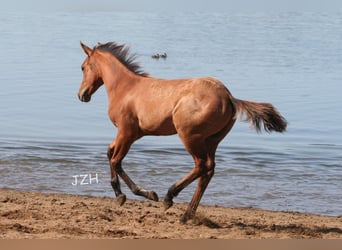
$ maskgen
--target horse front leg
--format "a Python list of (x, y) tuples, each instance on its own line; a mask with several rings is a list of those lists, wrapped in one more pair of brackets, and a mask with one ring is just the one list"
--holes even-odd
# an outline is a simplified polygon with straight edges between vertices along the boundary
[(120, 205), (124, 204), (126, 197), (121, 191), (118, 176), (120, 176), (134, 194), (137, 195), (142, 196), (148, 199), (155, 201), (159, 201), (158, 195), (153, 191), (148, 191), (141, 187), (135, 184), (122, 168), (122, 161), (128, 152), (131, 145), (134, 140), (133, 139), (131, 143), (129, 140), (122, 138), (127, 138), (127, 136), (118, 136), (117, 140), (111, 144), (110, 149), (108, 150), (110, 158), (110, 165), (111, 169), (112, 177), (111, 183)]
[(120, 206), (124, 204), (126, 200), (126, 195), (122, 193), (121, 188), (120, 181), (117, 174), (117, 167), (111, 164), (111, 160), (113, 156), (115, 148), (115, 139), (109, 146), (108, 148), (107, 155), (110, 165), (111, 173), (111, 185), (117, 198), (117, 202)]
[(125, 172), (120, 166), (120, 168), (118, 172), (119, 175), (124, 181), (130, 189), (135, 195), (142, 196), (146, 198), (154, 201), (158, 201), (159, 199), (157, 193), (156, 193), (153, 191), (148, 191), (141, 187), (135, 184), (131, 179)]

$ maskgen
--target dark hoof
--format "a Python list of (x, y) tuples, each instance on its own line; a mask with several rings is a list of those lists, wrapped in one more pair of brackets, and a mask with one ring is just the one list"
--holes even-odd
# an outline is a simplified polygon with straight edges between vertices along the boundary
[(173, 203), (172, 199), (164, 199), (164, 204), (163, 202), (164, 206), (164, 209), (165, 211), (169, 209), (173, 204)]
[(187, 211), (181, 216), (180, 221), (180, 222), (184, 224), (185, 223), (189, 220), (192, 219), (196, 218), (195, 217), (195, 213), (194, 211), (190, 211), (190, 212)]
[(190, 216), (186, 213), (180, 217), (180, 223), (184, 224), (192, 217)]
[(120, 194), (116, 199), (116, 203), (120, 206), (122, 206), (126, 201), (126, 195), (124, 194)]
[(148, 197), (147, 198), (154, 201), (159, 201), (159, 197), (158, 197), (157, 193), (153, 192), (155, 191), (151, 191), (148, 193)]

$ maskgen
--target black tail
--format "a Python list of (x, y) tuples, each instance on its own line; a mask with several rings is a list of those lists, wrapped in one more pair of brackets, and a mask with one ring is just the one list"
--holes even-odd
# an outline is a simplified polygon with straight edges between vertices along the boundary
[(284, 132), (287, 126), (287, 122), (276, 109), (272, 104), (268, 103), (260, 103), (242, 100), (237, 99), (233, 98), (233, 102), (235, 106), (236, 112), (235, 117), (240, 116), (238, 115), (245, 114), (245, 121), (250, 122), (256, 130), (257, 132), (261, 132), (261, 125), (263, 124), (265, 132), (270, 132), (274, 131), (279, 132)]

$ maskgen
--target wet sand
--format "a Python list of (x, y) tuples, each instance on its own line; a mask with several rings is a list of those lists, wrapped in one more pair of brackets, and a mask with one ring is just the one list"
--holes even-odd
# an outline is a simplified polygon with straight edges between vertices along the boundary
[(180, 223), (179, 219), (188, 204), (176, 204), (164, 213), (162, 202), (129, 200), (121, 207), (116, 204), (112, 197), (96, 197), (60, 194), (49, 194), (33, 192), (28, 192), (6, 189), (0, 189), (0, 238), (7, 239), (103, 239), (248, 239), (342, 239), (342, 217), (324, 216), (293, 212), (276, 212), (250, 208), (229, 208), (217, 206), (199, 206), (196, 218), (184, 224)]

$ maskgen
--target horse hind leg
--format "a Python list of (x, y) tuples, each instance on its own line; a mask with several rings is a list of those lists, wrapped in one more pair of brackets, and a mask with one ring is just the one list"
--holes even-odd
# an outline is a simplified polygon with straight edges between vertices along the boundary
[(181, 222), (185, 222), (189, 219), (192, 218), (195, 213), (202, 196), (210, 180), (214, 173), (214, 167), (215, 165), (213, 160), (210, 160), (209, 153), (205, 140), (200, 138), (193, 140), (183, 140), (185, 146), (189, 152), (193, 157), (195, 165), (192, 171), (187, 175), (170, 187), (164, 200), (164, 206), (166, 210), (173, 205), (173, 198), (177, 196), (181, 191), (191, 183), (198, 178), (200, 178), (197, 188), (193, 197), (185, 213), (181, 218)]
[(220, 142), (227, 134), (231, 129), (235, 123), (235, 119), (230, 119), (226, 126), (222, 128), (219, 132), (206, 138), (206, 139), (190, 141), (183, 141), (185, 146), (189, 152), (193, 157), (195, 162), (195, 166), (193, 170), (185, 177), (170, 187), (164, 201), (164, 205), (166, 209), (173, 205), (172, 198), (178, 195), (179, 192), (193, 181), (199, 177), (198, 184), (192, 199), (186, 211), (180, 220), (183, 223), (190, 219), (194, 217), (198, 206), (203, 195), (210, 181), (214, 174), (215, 162), (215, 155), (217, 147)]
[(188, 220), (193, 218), (195, 214), (201, 199), (210, 181), (214, 174), (215, 163), (214, 160), (214, 156), (208, 155), (206, 161), (201, 163), (202, 164), (201, 168), (202, 170), (199, 177), (197, 187), (190, 203), (189, 204), (187, 209), (180, 219), (181, 222), (184, 223)]
[(178, 181), (169, 188), (167, 193), (164, 199), (164, 209), (166, 210), (170, 208), (173, 204), (173, 198), (177, 196), (180, 192), (190, 184), (196, 179), (200, 176), (200, 167), (199, 167), (195, 165), (195, 166), (190, 173)]
[(235, 123), (235, 119), (231, 119), (223, 129), (217, 133), (209, 137), (205, 140), (205, 144), (207, 149), (207, 155), (206, 160), (204, 163), (204, 167), (205, 171), (203, 171), (199, 179), (198, 184), (192, 199), (185, 213), (181, 218), (181, 222), (185, 223), (189, 219), (193, 218), (195, 214), (200, 201), (210, 181), (214, 174), (215, 165), (215, 156), (218, 145), (221, 141), (229, 132)]
[(195, 215), (197, 209), (199, 205), (201, 199), (211, 179), (214, 174), (214, 170), (212, 170), (207, 172), (207, 174), (201, 176), (198, 180), (198, 184), (192, 199), (185, 213), (181, 216), (180, 221), (180, 222), (185, 223), (190, 219), (192, 219)]

